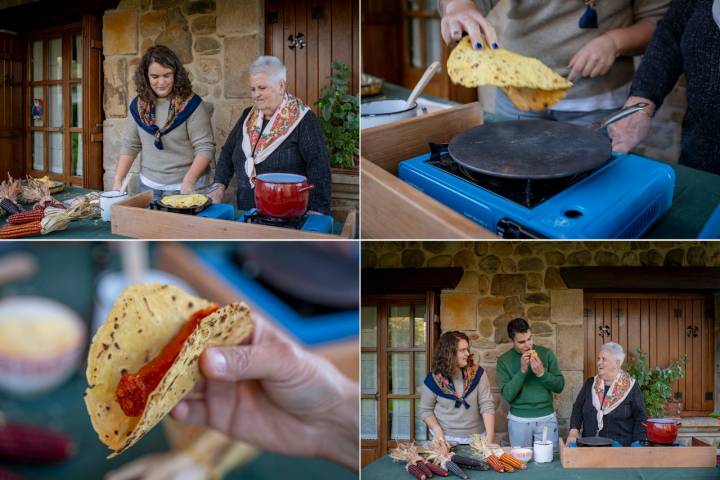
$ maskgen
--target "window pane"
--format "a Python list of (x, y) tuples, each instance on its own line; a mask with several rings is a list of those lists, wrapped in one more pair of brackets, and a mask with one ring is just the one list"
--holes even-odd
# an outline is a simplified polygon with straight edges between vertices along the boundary
[(82, 36), (78, 35), (73, 38), (72, 50), (71, 79), (78, 79), (82, 78)]
[(418, 347), (424, 346), (426, 342), (426, 335), (425, 304), (416, 304), (414, 310), (414, 345)]
[(414, 359), (415, 363), (414, 365), (415, 387), (415, 393), (420, 394), (421, 390), (425, 377), (427, 373), (425, 364), (426, 360), (425, 352), (415, 352), (414, 355), (415, 355)]
[(361, 439), (368, 440), (374, 440), (378, 438), (377, 429), (377, 410), (378, 402), (373, 399), (361, 399)]
[(82, 128), (82, 88), (81, 84), (71, 85), (71, 94), (72, 116), (72, 127), (78, 128)]
[(421, 400), (415, 400), (415, 441), (423, 441), (427, 440), (427, 429), (426, 425), (421, 416), (420, 407)]
[(425, 19), (425, 48), (426, 56), (425, 65), (429, 65), (435, 61), (441, 61), (441, 51), (442, 43), (440, 23), (439, 19), (432, 18), (432, 19)]
[(361, 347), (377, 347), (377, 306), (363, 306), (361, 310)]
[(72, 163), (71, 175), (76, 176), (83, 176), (83, 155), (82, 134), (78, 133), (71, 133), (71, 141), (72, 155), (71, 159)]
[(62, 38), (55, 38), (48, 41), (48, 80), (60, 80), (62, 77)]
[(32, 42), (31, 53), (31, 57), (30, 61), (31, 65), (30, 70), (30, 81), (39, 81), (43, 80), (43, 42), (41, 40)]
[(420, 20), (417, 18), (408, 18), (408, 36), (409, 54), (408, 63), (411, 68), (421, 68), (422, 65), (420, 47), (421, 43), (420, 38)]
[(62, 93), (62, 86), (57, 85), (48, 87), (49, 100), (48, 105), (48, 111), (49, 127), (59, 128), (63, 126)]
[(410, 347), (410, 306), (408, 305), (390, 306), (389, 331), (389, 346), (394, 347)]
[(31, 117), (33, 126), (43, 126), (43, 112), (45, 103), (44, 100), (44, 91), (43, 87), (33, 87), (31, 95)]
[(361, 354), (361, 390), (362, 394), (373, 394), (377, 393), (377, 353), (368, 353), (366, 352)]
[(50, 170), (52, 173), (63, 174), (63, 135), (60, 133), (49, 133), (49, 150)]
[(430, 11), (437, 12), (438, 5), (437, 4), (437, 0), (424, 0), (424, 10), (426, 11)]
[(389, 378), (389, 392), (395, 394), (410, 394), (410, 353), (390, 353)]
[(32, 165), (34, 170), (43, 171), (44, 169), (44, 136), (43, 132), (32, 132)]
[(390, 430), (390, 439), (397, 440), (410, 440), (410, 400), (405, 400), (393, 399), (389, 401), (388, 411)]
[(418, 0), (407, 0), (407, 9), (410, 11), (418, 11), (419, 9), (419, 5)]

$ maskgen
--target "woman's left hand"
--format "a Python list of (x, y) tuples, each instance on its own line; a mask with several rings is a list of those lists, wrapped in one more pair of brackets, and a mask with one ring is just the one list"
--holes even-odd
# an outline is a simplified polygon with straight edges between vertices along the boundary
[(183, 181), (181, 185), (180, 193), (183, 194), (190, 194), (194, 192), (195, 191), (194, 182)]
[(610, 68), (619, 54), (619, 49), (616, 43), (611, 36), (606, 33), (589, 42), (573, 56), (568, 65), (571, 69), (568, 80), (573, 81), (579, 77), (595, 77), (603, 75), (608, 72)]

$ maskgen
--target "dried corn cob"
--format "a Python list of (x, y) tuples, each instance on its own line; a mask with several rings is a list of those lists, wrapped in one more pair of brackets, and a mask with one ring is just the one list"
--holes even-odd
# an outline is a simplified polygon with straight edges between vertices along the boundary
[(491, 454), (485, 458), (487, 462), (496, 472), (500, 473), (505, 471), (512, 472), (513, 470), (511, 466), (508, 470), (507, 465), (503, 464), (497, 457)]
[(439, 466), (432, 463), (428, 461), (425, 465), (431, 472), (437, 475), (442, 477), (446, 477), (448, 476), (448, 472)]
[(408, 463), (405, 467), (407, 471), (420, 480), (425, 480), (427, 477), (420, 468), (417, 464)]
[(0, 202), (0, 207), (9, 215), (17, 213), (22, 212), (21, 207), (14, 202), (8, 198), (3, 198)]
[(69, 438), (63, 434), (29, 425), (19, 424), (0, 425), (0, 460), (19, 462), (46, 463), (54, 463), (67, 459), (72, 453), (73, 447)]
[(504, 453), (500, 456), (500, 460), (504, 463), (508, 464), (513, 467), (517, 469), (526, 469), (527, 465), (512, 455), (508, 453)]
[(469, 478), (460, 467), (449, 459), (446, 459), (441, 465), (441, 467), (459, 477), (465, 480)]
[(427, 478), (432, 478), (433, 474), (431, 470), (427, 468), (423, 459), (421, 458), (417, 460), (416, 460), (415, 464), (416, 464)]
[(17, 225), (8, 224), (1, 228), (0, 229), (0, 239), (6, 239), (21, 238), (34, 235), (38, 235), (43, 231), (39, 220), (34, 222)]
[(38, 209), (16, 213), (9, 216), (8, 219), (8, 223), (14, 225), (19, 225), (36, 221), (40, 221), (43, 217), (44, 213), (44, 208)]

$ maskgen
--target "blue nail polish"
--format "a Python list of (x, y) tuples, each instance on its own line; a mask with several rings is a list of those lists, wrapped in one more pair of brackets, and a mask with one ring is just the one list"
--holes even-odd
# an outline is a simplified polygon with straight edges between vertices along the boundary
[(492, 43), (492, 47), (493, 49), (497, 49), (499, 48), (497, 43)]
[(479, 42), (478, 41), (475, 45), (475, 48), (478, 49), (482, 49), (482, 44)]

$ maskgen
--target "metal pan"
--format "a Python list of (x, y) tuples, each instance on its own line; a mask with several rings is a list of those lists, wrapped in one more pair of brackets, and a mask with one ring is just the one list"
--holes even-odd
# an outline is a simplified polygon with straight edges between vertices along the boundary
[(604, 130), (607, 126), (647, 107), (648, 103), (638, 103), (617, 112), (593, 128), (560, 122), (544, 120), (520, 120), (491, 123), (472, 128), (454, 137), (449, 144), (448, 151), (453, 160), (463, 168), (486, 175), (506, 178), (535, 179), (549, 179), (567, 177), (594, 169), (606, 163), (611, 157), (611, 141)]
[(208, 195), (200, 194), (205, 198), (205, 202), (201, 205), (189, 207), (174, 207), (164, 204), (162, 197), (160, 200), (152, 202), (150, 206), (151, 209), (170, 212), (173, 213), (178, 213), (192, 215), (196, 215), (203, 211), (211, 205), (212, 201)]
[(577, 446), (594, 447), (607, 447), (612, 446), (613, 440), (609, 438), (596, 436), (594, 437), (582, 437), (577, 439)]

